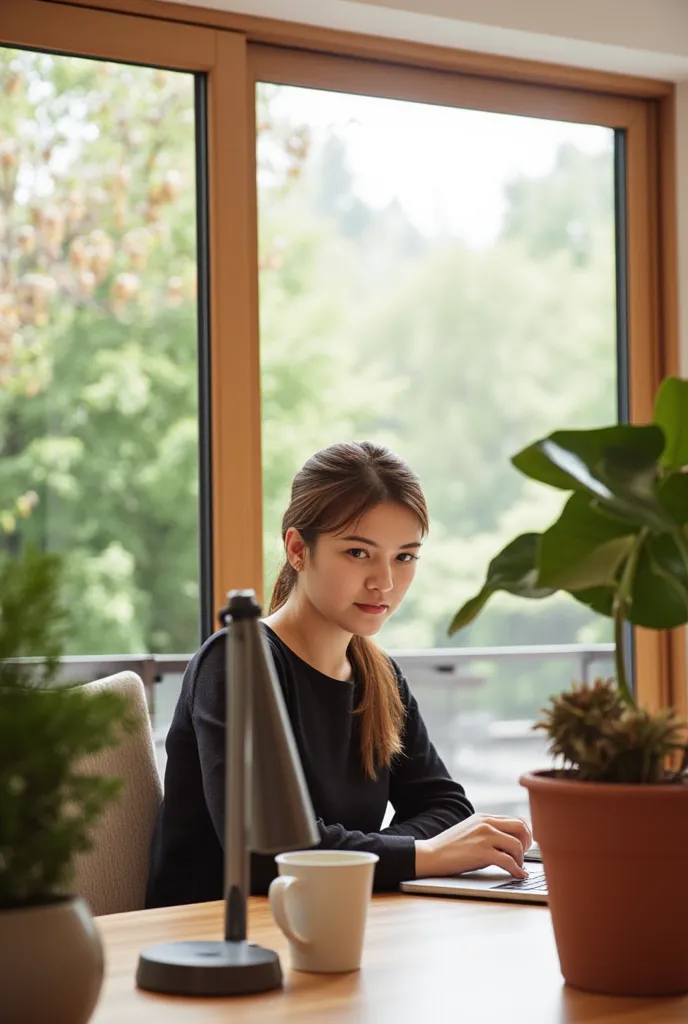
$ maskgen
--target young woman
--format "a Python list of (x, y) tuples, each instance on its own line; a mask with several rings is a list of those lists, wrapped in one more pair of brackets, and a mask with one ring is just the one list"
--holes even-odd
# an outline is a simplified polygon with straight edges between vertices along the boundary
[[(453, 874), (494, 864), (524, 878), (523, 857), (533, 838), (522, 819), (474, 813), (461, 785), (452, 780), (429, 739), (415, 699), (397, 665), (371, 639), (401, 603), (413, 579), (429, 516), (418, 479), (398, 456), (382, 446), (363, 442), (334, 445), (313, 455), (296, 476), (282, 526), (286, 559), (277, 579), (264, 629), (288, 710), (320, 832), (320, 848), (366, 850), (378, 854), (375, 888), (390, 889), (409, 878)], [(150, 907), (222, 899), (223, 875), (225, 708), (225, 636), (223, 630), (206, 641), (187, 668), (168, 738), (164, 801), (156, 825), (146, 903)], [(252, 856), (252, 890), (263, 894), (276, 873), (273, 856)], [(396, 812), (390, 827), (381, 828), (388, 800)]]

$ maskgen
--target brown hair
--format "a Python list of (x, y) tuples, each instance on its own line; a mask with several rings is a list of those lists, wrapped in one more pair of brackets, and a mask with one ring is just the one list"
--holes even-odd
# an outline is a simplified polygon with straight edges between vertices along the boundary
[[(418, 517), (423, 534), (428, 533), (429, 523), (426, 503), (418, 478), (398, 455), (382, 445), (363, 441), (336, 444), (314, 454), (297, 474), (292, 485), (291, 500), (282, 520), (282, 539), (290, 528), (297, 528), (309, 551), (313, 552), (319, 533), (340, 531), (356, 522), (367, 512), (382, 502), (391, 501), (405, 507)], [(357, 711), (361, 718), (361, 753), (364, 770), (370, 778), (375, 778), (377, 765), (389, 766), (393, 757), (401, 752), (401, 736), (404, 714), (394, 667), (386, 655), (372, 639), (354, 635), (347, 651), (353, 668), (364, 689)], [(297, 573), (286, 559), (273, 586), (270, 614), (285, 604), (296, 583)]]

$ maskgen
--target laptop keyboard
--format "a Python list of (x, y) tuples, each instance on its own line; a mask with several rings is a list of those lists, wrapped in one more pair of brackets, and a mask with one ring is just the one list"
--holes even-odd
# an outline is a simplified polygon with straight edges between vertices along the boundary
[(492, 886), (492, 889), (515, 892), (530, 891), (535, 891), (547, 894), (547, 889), (545, 876), (543, 872), (536, 874), (531, 873), (526, 879), (520, 880), (513, 880)]

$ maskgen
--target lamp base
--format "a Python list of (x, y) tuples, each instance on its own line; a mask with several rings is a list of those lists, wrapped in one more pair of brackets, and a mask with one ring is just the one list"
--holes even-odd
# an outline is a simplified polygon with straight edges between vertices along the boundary
[(226, 996), (256, 993), (282, 987), (282, 974), (279, 959), (275, 952), (245, 941), (182, 941), (151, 946), (140, 954), (135, 982), (140, 988), (155, 992), (193, 996)]

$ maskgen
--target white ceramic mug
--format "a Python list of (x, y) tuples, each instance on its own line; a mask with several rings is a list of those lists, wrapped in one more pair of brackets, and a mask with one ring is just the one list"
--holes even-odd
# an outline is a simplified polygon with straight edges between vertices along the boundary
[(272, 881), (268, 892), (273, 918), (289, 940), (292, 966), (298, 970), (313, 972), (345, 972), (360, 968), (367, 911), (372, 892), (374, 871), (378, 856), (369, 852), (310, 850), (280, 854), (275, 859), (278, 865), (279, 876)]

